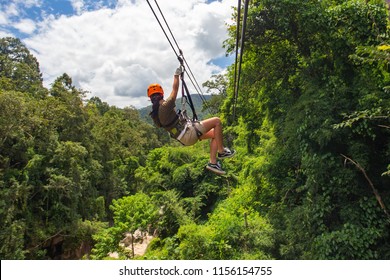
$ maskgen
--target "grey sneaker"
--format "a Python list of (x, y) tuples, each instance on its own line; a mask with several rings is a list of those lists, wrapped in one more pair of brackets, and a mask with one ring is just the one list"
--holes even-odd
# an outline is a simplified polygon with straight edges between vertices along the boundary
[(229, 158), (234, 156), (235, 152), (233, 149), (232, 152), (229, 148), (225, 147), (224, 150), (224, 152), (223, 153), (219, 153), (218, 151), (218, 158), (220, 159)]
[(222, 168), (219, 162), (218, 162), (215, 164), (209, 163), (207, 164), (206, 169), (207, 169), (217, 174), (222, 175), (226, 174), (226, 173)]

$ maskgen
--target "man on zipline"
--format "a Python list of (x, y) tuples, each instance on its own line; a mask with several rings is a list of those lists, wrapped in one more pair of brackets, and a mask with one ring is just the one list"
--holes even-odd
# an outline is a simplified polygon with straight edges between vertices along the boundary
[(221, 120), (217, 117), (210, 118), (199, 122), (197, 121), (192, 121), (187, 118), (184, 118), (181, 114), (177, 114), (175, 110), (175, 102), (177, 97), (180, 81), (180, 76), (183, 72), (183, 68), (179, 67), (175, 72), (174, 76), (172, 92), (168, 98), (164, 101), (164, 92), (162, 87), (158, 84), (150, 84), (147, 90), (147, 94), (153, 104), (152, 111), (150, 114), (154, 122), (157, 127), (162, 127), (170, 133), (171, 137), (176, 139), (184, 145), (189, 146), (195, 144), (198, 140), (211, 139), (210, 146), (210, 161), (206, 167), (209, 170), (221, 175), (227, 174), (221, 167), (221, 163), (216, 160), (232, 157), (235, 152), (226, 147), (223, 146), (223, 137)]

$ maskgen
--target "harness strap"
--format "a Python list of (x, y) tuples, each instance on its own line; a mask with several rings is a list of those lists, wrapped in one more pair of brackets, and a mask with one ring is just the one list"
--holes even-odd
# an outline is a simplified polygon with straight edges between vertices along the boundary
[[(180, 117), (176, 114), (175, 118), (169, 123), (165, 125), (162, 125), (160, 121), (160, 119), (159, 121), (161, 125), (161, 127), (166, 128), (172, 126), (179, 118)], [(158, 114), (157, 117), (159, 119)]]
[[(187, 86), (184, 80), (184, 74), (183, 72), (181, 76), (182, 86), (182, 96), (183, 100), (187, 101), (187, 99), (190, 106), (193, 116), (193, 121), (197, 121), (198, 119), (192, 99)], [(183, 106), (184, 108), (184, 105)]]
[(188, 126), (188, 122), (187, 122), (184, 127), (180, 134), (175, 138), (180, 142), (182, 141), (180, 141), (181, 139), (184, 135), (186, 131)]
[(192, 126), (193, 126), (196, 132), (198, 139), (204, 134), (196, 127), (195, 123), (199, 123), (197, 120), (196, 122), (192, 122)]
[(181, 141), (181, 140), (187, 131), (187, 128), (190, 126), (192, 126), (194, 129), (196, 133), (198, 139), (204, 134), (196, 127), (196, 123), (200, 123), (197, 121), (192, 121), (189, 119), (187, 119), (187, 121), (184, 127), (180, 133), (176, 138), (180, 143), (184, 145)]
[(198, 119), (193, 102), (190, 94), (188, 88), (184, 79), (184, 74), (185, 70), (184, 63), (183, 64), (184, 59), (183, 54), (181, 50), (179, 50), (180, 52), (180, 56), (177, 56), (178, 59), (183, 70), (183, 71), (180, 76), (180, 77), (182, 84), (182, 111), (185, 111), (185, 104), (188, 100), (188, 103), (190, 106), (193, 116), (193, 121), (197, 121)]
[[(179, 118), (180, 118), (178, 114), (176, 114), (175, 118), (170, 123), (166, 125), (162, 125), (159, 119), (158, 114), (156, 118), (160, 125), (160, 127), (161, 127), (167, 130), (172, 138), (176, 138), (178, 133), (182, 131)], [(177, 123), (175, 126), (170, 129), (167, 128), (170, 127), (175, 124), (176, 123)]]

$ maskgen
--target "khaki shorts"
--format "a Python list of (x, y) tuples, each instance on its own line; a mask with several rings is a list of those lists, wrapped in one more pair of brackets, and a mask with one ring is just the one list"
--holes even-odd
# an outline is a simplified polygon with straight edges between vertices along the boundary
[(195, 125), (198, 130), (203, 134), (206, 132), (204, 127), (202, 123), (198, 122), (196, 122), (191, 125), (190, 125), (186, 127), (186, 132), (185, 130), (184, 134), (180, 140), (179, 140), (183, 145), (188, 146), (195, 144), (198, 140), (197, 132), (196, 131), (194, 126)]

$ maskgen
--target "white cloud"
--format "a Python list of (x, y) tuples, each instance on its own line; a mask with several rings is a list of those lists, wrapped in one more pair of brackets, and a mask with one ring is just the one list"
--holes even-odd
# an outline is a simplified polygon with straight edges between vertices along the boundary
[(84, 5), (84, 1), (82, 0), (70, 0), (71, 2), (71, 4), (73, 8), (79, 16), (83, 11)]
[(40, 7), (42, 4), (43, 0), (10, 0), (6, 2), (8, 3), (0, 3), (0, 7), (3, 9), (2, 13), (6, 14), (6, 18), (22, 16), (21, 15), (21, 11), (23, 8)]
[[(34, 32), (36, 28), (36, 23), (32, 20), (24, 17), (27, 16), (23, 12), (23, 8), (40, 7), (43, 0), (12, 0), (5, 3), (0, 3), (0, 25), (3, 25), (4, 27), (11, 26), (15, 28), (21, 32), (26, 34), (30, 34)], [(5, 33), (8, 36), (12, 36), (9, 31), (3, 31), (1, 35), (3, 37)]]
[(11, 37), (14, 35), (10, 33), (9, 32), (0, 30), (0, 38), (7, 37)]
[(41, 6), (41, 5), (43, 1), (44, 0), (12, 0), (8, 2), (13, 2), (15, 4), (19, 5), (23, 5), (28, 8), (35, 6)]
[(5, 25), (8, 21), (8, 16), (2, 11), (0, 11), (0, 25)]
[(35, 22), (30, 19), (23, 19), (18, 22), (14, 24), (14, 27), (20, 31), (26, 34), (31, 34), (35, 31), (36, 27), (36, 26)]
[[(141, 107), (150, 104), (145, 95), (148, 84), (157, 82), (162, 84), (166, 92), (170, 92), (173, 73), (178, 65), (178, 61), (145, 0), (128, 1), (120, 0), (115, 9), (102, 8), (94, 11), (83, 10), (82, 1), (72, 0), (73, 7), (80, 13), (70, 17), (62, 16), (58, 18), (49, 17), (45, 21), (40, 23), (40, 31), (35, 35), (24, 41), (38, 59), (46, 86), (50, 85), (55, 79), (63, 73), (68, 73), (76, 86), (91, 92), (91, 96), (98, 96), (111, 105), (122, 107), (130, 105)], [(222, 43), (227, 37), (225, 22), (229, 20), (232, 12), (231, 6), (237, 5), (234, 0), (215, 1), (208, 5), (204, 0), (173, 0), (158, 2), (199, 84), (209, 79), (213, 72), (222, 70), (218, 66), (207, 64), (211, 60), (224, 55)], [(191, 87), (188, 79), (187, 84)]]
[(19, 10), (17, 4), (13, 3), (10, 3), (10, 4), (4, 7), (4, 10), (7, 17), (16, 16), (20, 15), (19, 14)]

